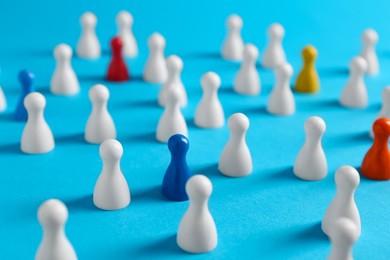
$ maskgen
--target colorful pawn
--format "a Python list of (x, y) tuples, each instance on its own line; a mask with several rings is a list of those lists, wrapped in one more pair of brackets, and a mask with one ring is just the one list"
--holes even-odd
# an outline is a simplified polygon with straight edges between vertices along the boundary
[(318, 54), (317, 49), (313, 46), (309, 45), (304, 48), (302, 52), (303, 62), (303, 67), (298, 76), (295, 87), (295, 92), (308, 93), (315, 93), (319, 91), (320, 87), (319, 82), (319, 78), (315, 66), (315, 61)]
[(168, 143), (168, 148), (171, 154), (171, 161), (165, 173), (162, 185), (162, 194), (170, 200), (179, 201), (184, 201), (189, 199), (186, 193), (185, 188), (187, 181), (191, 176), (191, 171), (187, 164), (186, 159), (186, 155), (189, 148), (189, 142), (187, 138), (183, 135), (179, 134), (175, 134), (169, 138)]
[(112, 58), (108, 68), (106, 79), (109, 81), (120, 82), (129, 81), (130, 77), (126, 64), (122, 55), (122, 50), (123, 44), (121, 39), (118, 35), (117, 37), (115, 37), (111, 40)]
[(379, 180), (390, 180), (390, 154), (388, 144), (390, 133), (390, 120), (384, 118), (380, 118), (375, 121), (373, 125), (374, 139), (373, 144), (366, 154), (363, 160), (361, 167), (361, 173), (366, 177), (370, 179)]
[(27, 121), (27, 111), (24, 105), (24, 100), (27, 95), (35, 91), (35, 88), (33, 87), (33, 83), (35, 76), (34, 74), (29, 71), (25, 70), (23, 70), (19, 72), (18, 77), (19, 81), (22, 86), (22, 92), (15, 111), (15, 119), (18, 121)]

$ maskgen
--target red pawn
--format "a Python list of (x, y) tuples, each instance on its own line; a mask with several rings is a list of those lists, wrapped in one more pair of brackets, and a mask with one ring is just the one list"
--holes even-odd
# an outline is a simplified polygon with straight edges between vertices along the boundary
[(119, 82), (128, 81), (130, 78), (128, 70), (126, 64), (122, 55), (122, 48), (123, 44), (121, 39), (119, 38), (121, 37), (115, 37), (111, 40), (112, 58), (112, 59), (109, 65), (106, 78), (108, 81), (112, 81)]
[(390, 153), (388, 148), (388, 144), (390, 133), (390, 121), (385, 118), (379, 118), (373, 123), (374, 140), (373, 144), (366, 154), (363, 160), (361, 167), (361, 173), (366, 177), (370, 179), (379, 180), (390, 180)]

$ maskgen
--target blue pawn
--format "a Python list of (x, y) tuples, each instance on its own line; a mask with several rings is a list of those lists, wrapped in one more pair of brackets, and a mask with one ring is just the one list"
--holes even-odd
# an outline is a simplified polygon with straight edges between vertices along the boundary
[(18, 77), (19, 81), (22, 86), (22, 92), (18, 103), (15, 112), (15, 119), (18, 121), (27, 121), (27, 111), (24, 105), (24, 98), (30, 93), (35, 91), (35, 89), (33, 86), (33, 81), (35, 77), (35, 76), (32, 72), (25, 70), (23, 70), (19, 72)]
[(165, 173), (162, 185), (162, 194), (167, 198), (171, 200), (178, 201), (184, 201), (189, 199), (185, 190), (185, 186), (187, 181), (191, 176), (191, 172), (187, 164), (186, 159), (186, 155), (189, 148), (189, 143), (188, 139), (184, 136), (180, 134), (175, 134), (170, 137), (168, 141), (168, 147), (170, 151), (171, 155), (171, 161)]

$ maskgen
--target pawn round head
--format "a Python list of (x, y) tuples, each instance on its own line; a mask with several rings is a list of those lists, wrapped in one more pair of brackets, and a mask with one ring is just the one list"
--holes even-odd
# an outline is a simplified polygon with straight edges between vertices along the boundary
[(38, 210), (38, 220), (42, 227), (47, 228), (53, 228), (63, 226), (66, 222), (68, 218), (68, 211), (64, 203), (59, 200), (55, 199), (50, 199), (41, 204), (41, 205)]
[(249, 43), (244, 46), (243, 55), (243, 60), (250, 62), (255, 62), (257, 59), (259, 55), (259, 53), (258, 48), (254, 45)]
[(243, 25), (243, 21), (241, 17), (239, 15), (233, 14), (227, 18), (227, 20), (226, 25), (229, 30), (239, 30), (241, 29)]
[(179, 104), (179, 103), (181, 96), (180, 90), (177, 88), (169, 88), (167, 92), (167, 104), (170, 105), (174, 105)]
[(358, 171), (354, 168), (350, 166), (346, 165), (341, 167), (336, 171), (335, 178), (335, 182), (337, 187), (345, 190), (353, 190), (357, 187), (360, 182), (360, 177)]
[(189, 147), (189, 142), (187, 138), (183, 135), (179, 134), (175, 134), (171, 136), (168, 141), (168, 149), (170, 150), (171, 154), (184, 154), (188, 151)]
[(379, 118), (374, 122), (373, 127), (374, 136), (377, 137), (384, 138), (388, 138), (390, 135), (390, 120), (389, 120), (386, 118)]
[(317, 58), (318, 54), (317, 50), (314, 46), (310, 45), (307, 46), (306, 45), (302, 51), (302, 56), (305, 61), (310, 62), (308, 61), (313, 61)]
[(89, 99), (90, 99), (92, 103), (103, 103), (108, 101), (110, 95), (109, 90), (105, 86), (101, 84), (98, 84), (94, 86), (89, 90)]
[(117, 161), (122, 157), (123, 153), (123, 148), (120, 142), (114, 139), (107, 139), (100, 145), (99, 152), (102, 159), (102, 160), (107, 161)]
[(350, 63), (350, 72), (353, 73), (359, 74), (363, 74), (367, 71), (368, 67), (368, 65), (366, 61), (363, 57), (358, 56), (358, 57), (353, 58), (351, 62)]
[(362, 39), (365, 44), (371, 45), (375, 45), (378, 41), (379, 37), (377, 32), (375, 30), (371, 29), (368, 29), (364, 31), (362, 35)]
[(24, 91), (26, 92), (31, 90), (32, 85), (35, 78), (35, 75), (31, 72), (27, 70), (23, 70), (19, 72), (18, 77), (19, 81), (22, 86)]
[(54, 56), (56, 60), (70, 60), (72, 56), (73, 52), (70, 46), (66, 44), (62, 43), (58, 45), (57, 45), (54, 50)]
[(334, 227), (331, 231), (330, 236), (331, 241), (332, 239), (332, 243), (338, 243), (339, 241), (342, 243), (352, 244), (357, 240), (359, 236), (359, 232), (357, 227), (355, 223), (351, 220), (347, 218), (343, 217), (336, 219), (334, 223)]
[(122, 39), (118, 36), (112, 38), (110, 44), (113, 51), (117, 50), (121, 50), (123, 45)]
[(208, 89), (217, 89), (219, 88), (221, 84), (221, 80), (218, 74), (217, 74), (213, 72), (208, 72), (204, 74), (201, 79), (201, 86), (203, 90)]
[(231, 133), (238, 134), (240, 135), (248, 130), (250, 123), (248, 117), (241, 113), (235, 113), (230, 116), (228, 120), (228, 127)]
[(277, 77), (291, 77), (293, 73), (293, 69), (291, 65), (288, 63), (285, 63), (278, 65), (276, 69), (276, 73)]
[(307, 137), (308, 136), (318, 138), (322, 136), (325, 132), (326, 128), (326, 125), (324, 121), (321, 117), (316, 116), (312, 116), (305, 121), (304, 128)]
[(155, 32), (148, 38), (148, 42), (147, 43), (149, 48), (152, 49), (161, 49), (165, 48), (166, 43), (165, 39), (160, 33), (156, 32)]
[(166, 60), (166, 64), (168, 71), (170, 71), (172, 73), (178, 73), (182, 71), (183, 67), (183, 62), (181, 58), (179, 56), (175, 55), (170, 55)]
[(132, 25), (134, 20), (132, 14), (127, 11), (123, 11), (125, 10), (121, 11), (117, 14), (116, 19), (118, 25), (121, 26), (125, 27), (130, 26)]
[(213, 189), (211, 181), (206, 177), (206, 176), (198, 174), (200, 175), (195, 175), (193, 176), (187, 181), (186, 186), (186, 192), (190, 200), (206, 200), (211, 196), (212, 190)]
[(45, 107), (46, 105), (46, 101), (45, 97), (41, 94), (37, 92), (33, 92), (29, 94), (24, 98), (24, 105), (27, 111), (32, 112), (38, 111), (42, 111)]
[(97, 23), (97, 18), (95, 14), (91, 12), (85, 12), (81, 17), (80, 22), (83, 27), (95, 27)]
[(384, 88), (382, 92), (382, 104), (384, 103), (390, 105), (390, 86), (388, 86)]
[(268, 28), (268, 32), (269, 38), (274, 39), (282, 39), (284, 37), (285, 33), (285, 31), (282, 25), (278, 23), (274, 23)]

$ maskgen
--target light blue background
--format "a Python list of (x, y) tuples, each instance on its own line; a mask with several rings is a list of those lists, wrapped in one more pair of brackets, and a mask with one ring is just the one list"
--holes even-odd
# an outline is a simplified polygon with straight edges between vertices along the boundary
[[(65, 229), (80, 259), (175, 259), (179, 258), (220, 259), (326, 259), (331, 245), (320, 230), (319, 223), (335, 191), (333, 176), (338, 167), (348, 164), (358, 167), (371, 142), (366, 134), (380, 107), (380, 92), (390, 81), (390, 30), (389, 24), (390, 2), (385, 0), (357, 1), (322, 0), (318, 1), (173, 1), (74, 1), (20, 1), (3, 0), (0, 9), (0, 82), (8, 99), (8, 110), (0, 115), (0, 259), (32, 259), (41, 239), (41, 229), (36, 219), (37, 207), (48, 198), (60, 198), (68, 207), (70, 217)], [(183, 80), (189, 96), (189, 104), (183, 112), (188, 121), (190, 145), (187, 161), (194, 173), (203, 173), (212, 179), (214, 190), (210, 202), (210, 209), (215, 219), (219, 235), (219, 245), (212, 253), (197, 256), (184, 253), (176, 246), (175, 235), (180, 220), (189, 202), (168, 202), (160, 196), (160, 184), (170, 158), (167, 147), (154, 141), (154, 131), (162, 109), (155, 104), (160, 86), (143, 83), (140, 79), (147, 54), (146, 39), (154, 30), (162, 33), (167, 39), (166, 55), (179, 54), (184, 62)], [(286, 27), (284, 45), (288, 59), (294, 68), (294, 80), (301, 66), (300, 50), (309, 42), (319, 49), (317, 65), (321, 80), (321, 92), (316, 95), (296, 95), (297, 113), (290, 117), (275, 117), (266, 113), (265, 105), (275, 79), (271, 71), (259, 70), (262, 81), (262, 93), (255, 97), (238, 96), (232, 90), (232, 83), (239, 64), (219, 59), (219, 51), (225, 32), (225, 18), (232, 13), (240, 14), (244, 19), (243, 39), (258, 45), (262, 54), (266, 43), (265, 29), (276, 20)], [(117, 127), (118, 137), (124, 147), (122, 168), (131, 189), (132, 203), (127, 209), (113, 212), (100, 211), (92, 205), (92, 192), (101, 168), (98, 146), (83, 142), (83, 130), (90, 111), (88, 89), (95, 83), (105, 83), (111, 91), (109, 108)], [(244, 112), (252, 122), (247, 137), (254, 164), (253, 174), (247, 178), (233, 179), (224, 177), (217, 172), (216, 164), (228, 137), (227, 127), (213, 131), (197, 129), (192, 122), (194, 111), (201, 95), (199, 83), (201, 75), (210, 70), (217, 72), (222, 78), (220, 97), (227, 116), (235, 112)], [(390, 255), (390, 219), (389, 182), (374, 182), (363, 178), (355, 196), (362, 220), (362, 236), (354, 248), (355, 259), (388, 259)], [(16, 73), (25, 67), (36, 74), (36, 86), (47, 98), (46, 118), (56, 137), (56, 149), (49, 154), (34, 156), (20, 154), (19, 142), (24, 124), (13, 121), (12, 116), (20, 91)], [(80, 34), (79, 16), (87, 10), (95, 12), (98, 18), (97, 33), (105, 52), (98, 61), (87, 61), (74, 58), (72, 62), (83, 89), (79, 95), (71, 98), (52, 96), (48, 89), (54, 66), (52, 51), (56, 44), (64, 42), (74, 47)], [(339, 107), (337, 100), (348, 76), (348, 63), (361, 49), (360, 37), (363, 29), (374, 27), (381, 37), (377, 47), (382, 71), (378, 77), (366, 79), (370, 103), (367, 109), (351, 110)], [(323, 145), (328, 159), (329, 173), (327, 178), (318, 182), (305, 182), (294, 177), (290, 169), (304, 140), (303, 123), (311, 115), (323, 116), (327, 124)], [(132, 12), (135, 19), (134, 30), (140, 49), (139, 58), (127, 60), (134, 80), (124, 84), (113, 84), (103, 81), (109, 58), (108, 41), (116, 33), (115, 16), (122, 8)]]

